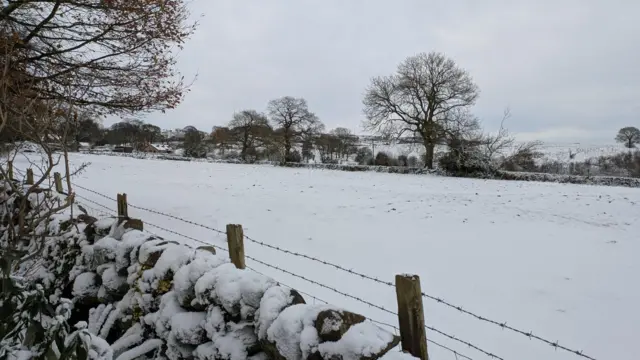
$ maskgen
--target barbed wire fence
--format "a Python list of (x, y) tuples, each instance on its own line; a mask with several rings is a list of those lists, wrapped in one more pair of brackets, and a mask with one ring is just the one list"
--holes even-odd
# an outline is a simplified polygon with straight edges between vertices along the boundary
[[(532, 340), (537, 340), (550, 346), (590, 360), (596, 360), (595, 358), (586, 354), (582, 351), (573, 349), (535, 334), (531, 331), (526, 331), (519, 329), (504, 322), (497, 321), (475, 313), (440, 297), (435, 296), (422, 292), (421, 296), (476, 319), (526, 337)], [(395, 288), (393, 283), (362, 273), (350, 268), (309, 255), (287, 249), (260, 241), (243, 234), (243, 238), (254, 244), (292, 256), (298, 257), (324, 265), (360, 278), (390, 287)], [(246, 258), (264, 266), (281, 272), (369, 306), (394, 316), (398, 314), (384, 307), (348, 293), (275, 265), (266, 262), (249, 255), (245, 255)], [(214, 232), (221, 235), (226, 235), (226, 231), (221, 230), (183, 218), (145, 207), (128, 204), (132, 208), (173, 219)], [(484, 350), (470, 342), (466, 341), (432, 326), (425, 326), (426, 329), (480, 352), (491, 358), (504, 360), (492, 352)], [(225, 251), (229, 250), (217, 245), (145, 221), (147, 225), (178, 236)], [(78, 188), (115, 202), (117, 199), (85, 187), (72, 183), (74, 187)], [(76, 194), (79, 199), (92, 203), (108, 210), (108, 214), (114, 214), (112, 208)], [(469, 357), (445, 346), (440, 347), (451, 351), (457, 357), (469, 359)], [(325, 302), (310, 294), (304, 294), (318, 301)], [(442, 345), (428, 339), (429, 342), (437, 346)], [(396, 328), (392, 324), (384, 324)]]
[[(427, 343), (428, 342), (445, 350), (449, 351), (454, 354), (456, 358), (460, 357), (469, 360), (473, 360), (473, 359), (453, 349), (431, 339), (427, 339)], [(307, 296), (314, 300), (325, 304), (329, 304), (329, 302), (307, 292), (301, 291), (290, 286), (285, 284), (281, 281), (273, 279), (275, 281), (280, 285), (290, 289), (294, 289), (299, 293)], [(394, 325), (367, 317), (367, 320), (380, 325), (393, 329), (397, 336), (400, 330), (398, 326)], [(269, 276), (251, 267), (247, 266), (247, 270), (248, 269), (261, 275), (270, 278)], [(398, 350), (402, 351), (401, 349)]]
[[(385, 312), (386, 313), (397, 317), (398, 314), (384, 307), (319, 282), (287, 270), (264, 261), (252, 256), (245, 255), (246, 258), (269, 268), (274, 269), (303, 280), (317, 286), (331, 291), (348, 298)], [(478, 351), (492, 358), (500, 360), (504, 359), (469, 342), (460, 339), (436, 328), (425, 326), (425, 328)], [(228, 249), (198, 239), (191, 236), (150, 223), (146, 220), (144, 224), (157, 228), (193, 241), (211, 246), (224, 251), (228, 251)], [(427, 339), (428, 342), (450, 352), (457, 358), (461, 358), (469, 360), (473, 360), (472, 358), (458, 351), (431, 339)], [(107, 212), (91, 207), (95, 211), (114, 216), (115, 212), (105, 205), (80, 195), (75, 194), (79, 199), (96, 205), (103, 209), (107, 210)], [(396, 333), (399, 332), (399, 327), (382, 321), (372, 319), (368, 317), (370, 321), (393, 329)], [(116, 199), (92, 190), (86, 189), (74, 183), (76, 187), (93, 193), (111, 201), (117, 201)], [(295, 289), (300, 293), (307, 296), (316, 301), (328, 304), (328, 302), (308, 293)], [(161, 215), (166, 215), (161, 212), (141, 207), (135, 207), (142, 210), (148, 210), (153, 213)], [(269, 277), (253, 268), (247, 267), (251, 270), (264, 276)], [(168, 217), (180, 220), (181, 218), (172, 215), (166, 214)], [(281, 281), (273, 280), (284, 286), (293, 289), (293, 287), (283, 284)], [(227, 233), (216, 229), (218, 233)], [(204, 228), (210, 228), (203, 225)]]

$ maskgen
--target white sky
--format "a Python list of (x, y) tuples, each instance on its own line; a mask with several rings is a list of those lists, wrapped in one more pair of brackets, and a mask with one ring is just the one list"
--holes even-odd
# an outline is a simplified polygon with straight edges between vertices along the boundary
[(224, 125), (230, 120), (233, 112), (248, 108), (264, 111), (268, 100), (287, 95), (307, 98), (310, 107), (330, 129), (341, 125), (362, 134), (362, 95), (372, 76), (392, 74), (403, 59), (418, 52), (440, 51), (446, 54), (471, 73), (482, 91), (474, 111), (483, 121), (487, 129), (496, 129), (505, 107), (510, 107), (513, 116), (507, 126), (522, 138), (552, 141), (611, 141), (620, 127), (631, 125), (640, 127), (640, 1), (634, 0), (455, 0), (347, 0), (194, 0), (190, 4), (193, 19), (200, 22), (199, 28), (180, 55), (179, 69), (187, 79), (198, 77), (186, 99), (176, 110), (149, 115), (144, 120), (164, 128), (181, 128), (189, 124), (207, 132), (215, 125)]

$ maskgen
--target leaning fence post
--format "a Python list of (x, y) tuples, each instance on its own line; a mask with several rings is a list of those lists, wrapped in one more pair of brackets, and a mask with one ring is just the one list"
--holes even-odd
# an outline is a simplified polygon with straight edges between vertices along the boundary
[(59, 172), (55, 172), (54, 175), (54, 180), (56, 191), (61, 194), (64, 192), (61, 175)]
[(128, 212), (127, 197), (126, 193), (122, 193), (124, 194), (117, 194), (117, 205), (118, 217), (125, 218), (129, 217), (128, 216)]
[(398, 308), (398, 313), (400, 332), (402, 350), (410, 353), (410, 354), (423, 360), (428, 360), (425, 323), (422, 299), (422, 295), (419, 275), (396, 275), (395, 279)]
[(34, 183), (34, 179), (33, 170), (30, 168), (29, 167), (26, 171), (26, 184), (29, 185), (33, 185)]
[(12, 161), (8, 161), (7, 164), (7, 172), (8, 180), (13, 180), (14, 176), (13, 171), (13, 165)]
[(227, 238), (228, 242), (228, 248), (231, 261), (238, 269), (245, 269), (245, 261), (244, 244), (243, 240), (244, 238), (243, 229), (241, 225), (228, 224), (226, 227)]

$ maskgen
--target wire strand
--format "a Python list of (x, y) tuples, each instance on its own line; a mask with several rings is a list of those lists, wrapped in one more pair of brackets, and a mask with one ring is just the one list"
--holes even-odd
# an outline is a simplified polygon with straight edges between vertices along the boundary
[[(297, 274), (268, 263), (245, 254), (246, 258), (268, 267), (301, 279), (318, 286), (324, 288), (348, 298), (352, 299), (395, 316), (399, 315), (398, 314), (381, 306), (358, 297), (344, 292), (337, 289), (308, 278), (302, 275)], [(458, 338), (454, 335), (450, 335), (442, 331), (432, 327), (425, 327), (426, 328), (436, 332), (443, 336), (472, 348), (492, 358), (500, 360), (504, 360), (504, 359), (471, 343)]]

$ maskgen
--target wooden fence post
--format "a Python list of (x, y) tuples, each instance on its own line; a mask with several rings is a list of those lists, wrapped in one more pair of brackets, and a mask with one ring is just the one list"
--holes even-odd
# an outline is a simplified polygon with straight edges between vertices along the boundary
[(26, 171), (26, 184), (29, 185), (33, 185), (34, 183), (34, 179), (33, 170), (30, 168), (29, 167)]
[(8, 180), (13, 180), (14, 176), (13, 171), (13, 165), (12, 161), (8, 161), (7, 164), (7, 172)]
[(419, 275), (396, 275), (395, 279), (398, 308), (398, 313), (402, 351), (411, 353), (410, 354), (423, 360), (428, 360), (428, 356), (424, 315), (421, 289)]
[(228, 247), (230, 258), (233, 264), (239, 269), (245, 269), (245, 261), (244, 244), (243, 240), (244, 238), (242, 225), (238, 225), (228, 224), (226, 227), (227, 238), (228, 242)]
[(129, 217), (128, 216), (127, 193), (122, 193), (124, 194), (117, 194), (117, 203), (118, 217), (125, 218)]
[(54, 180), (56, 191), (61, 194), (64, 192), (61, 175), (59, 172), (55, 172), (54, 175)]

